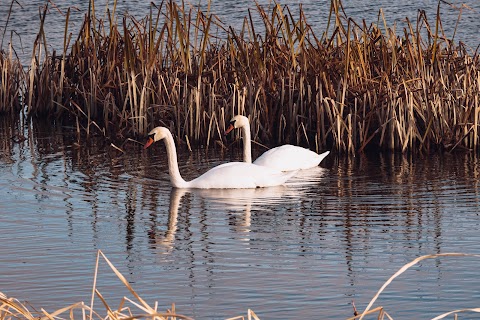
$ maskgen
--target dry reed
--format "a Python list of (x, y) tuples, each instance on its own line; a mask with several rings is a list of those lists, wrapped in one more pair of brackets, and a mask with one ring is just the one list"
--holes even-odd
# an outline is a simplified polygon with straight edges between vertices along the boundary
[[(110, 320), (130, 320), (142, 318), (160, 320), (191, 320), (192, 318), (179, 314), (175, 313), (175, 305), (169, 310), (165, 312), (158, 312), (158, 302), (153, 307), (139, 296), (124, 277), (100, 250), (97, 252), (97, 261), (90, 305), (87, 305), (83, 302), (79, 302), (57, 310), (53, 312), (49, 312), (43, 309), (39, 311), (30, 311), (27, 305), (13, 298), (9, 298), (0, 292), (0, 320), (20, 319), (35, 320), (68, 319), (72, 320), (79, 317), (83, 320), (103, 319)], [(134, 299), (124, 297), (116, 309), (109, 306), (104, 298), (96, 286), (99, 273), (99, 264), (102, 258), (129, 291), (133, 295)], [(103, 314), (94, 306), (95, 296), (100, 300), (104, 308)]]
[(213, 141), (221, 142), (225, 124), (233, 114), (243, 113), (250, 117), (254, 140), (264, 144), (296, 143), (318, 149), (333, 148), (341, 152), (355, 153), (370, 147), (405, 151), (465, 148), (478, 150), (479, 140), (478, 130), (480, 79), (480, 62), (477, 54), (470, 55), (463, 44), (457, 45), (444, 34), (438, 9), (433, 28), (424, 13), (419, 12), (416, 22), (408, 21), (401, 36), (396, 33), (395, 26), (389, 28), (380, 11), (378, 22), (370, 25), (356, 23), (345, 15), (340, 1), (332, 0), (327, 30), (319, 36), (314, 34), (301, 8), (298, 17), (294, 17), (287, 6), (276, 4), (269, 11), (257, 4), (256, 11), (263, 25), (254, 26), (251, 10), (245, 19), (241, 30), (228, 29), (212, 14), (181, 2), (167, 1), (158, 6), (152, 4), (149, 16), (139, 20), (127, 15), (119, 21), (115, 0), (112, 9), (107, 10), (106, 21), (95, 16), (95, 2), (91, 0), (89, 12), (77, 37), (72, 40), (68, 34), (68, 11), (62, 54), (48, 53), (43, 28), (45, 13), (41, 15), (41, 23), (28, 74), (20, 73), (21, 68), (3, 67), (11, 64), (10, 58), (2, 66), (2, 73), (12, 74), (13, 80), (0, 93), (0, 97), (8, 96), (25, 102), (29, 116), (45, 116), (75, 123), (89, 134), (92, 129), (109, 136), (142, 136), (152, 127), (160, 124), (169, 127), (179, 140), (209, 145)]
[[(78, 314), (81, 314), (81, 320), (105, 319), (106, 320), (130, 320), (142, 318), (157, 320), (172, 320), (179, 319), (190, 320), (190, 317), (175, 313), (175, 305), (169, 310), (162, 312), (157, 311), (158, 305), (156, 301), (153, 307), (143, 300), (125, 278), (104, 254), (101, 250), (98, 250), (91, 297), (89, 306), (82, 302), (76, 303), (66, 307), (61, 308), (51, 313), (43, 309), (34, 312), (30, 311), (27, 305), (14, 298), (9, 298), (0, 291), (0, 320), (24, 319), (29, 320), (49, 320), (54, 318), (59, 320), (68, 319), (73, 320), (78, 319)], [(480, 257), (480, 255), (460, 253), (445, 253), (421, 256), (408, 263), (403, 266), (383, 284), (362, 313), (358, 313), (354, 305), (355, 316), (346, 320), (361, 320), (370, 315), (376, 315), (377, 319), (382, 320), (387, 319), (394, 320), (382, 307), (371, 308), (379, 296), (394, 279), (419, 262), (426, 259), (435, 259), (449, 257)], [(134, 299), (125, 297), (121, 300), (117, 309), (111, 308), (97, 287), (97, 282), (99, 274), (99, 266), (101, 261), (104, 261), (132, 295)], [(443, 319), (448, 316), (454, 314), (456, 320), (459, 313), (468, 312), (480, 313), (480, 308), (470, 308), (450, 311), (439, 315), (431, 320), (438, 320)], [(253, 310), (248, 309), (246, 319), (260, 320)], [(104, 308), (104, 314), (95, 307), (95, 296), (100, 300)], [(227, 320), (245, 320), (244, 315), (226, 319)]]
[(24, 90), (24, 81), (25, 75), (19, 60), (13, 58), (14, 53), (11, 45), (8, 53), (0, 50), (0, 68), (1, 72), (0, 77), (0, 114), (18, 114), (22, 106), (20, 98), (22, 90)]
[[(139, 296), (127, 280), (110, 261), (101, 250), (98, 249), (90, 305), (80, 302), (59, 309), (53, 312), (49, 312), (43, 309), (31, 311), (28, 305), (14, 298), (10, 298), (0, 292), (0, 320), (24, 319), (29, 320), (50, 320), (54, 319), (61, 320), (65, 319), (73, 320), (77, 319), (86, 320), (100, 319), (107, 320), (132, 320), (142, 318), (156, 320), (193, 320), (193, 318), (176, 313), (174, 303), (171, 308), (165, 312), (158, 312), (158, 301), (152, 306)], [(119, 305), (116, 309), (111, 307), (106, 300), (97, 287), (97, 283), (99, 275), (99, 269), (101, 261), (104, 261), (110, 268), (120, 281), (128, 290), (134, 299), (125, 297), (120, 301)], [(250, 309), (247, 312), (247, 319), (259, 320), (258, 316)], [(95, 298), (99, 299), (104, 309), (102, 313), (95, 305)], [(225, 320), (235, 320), (246, 319), (243, 315)]]
[[(426, 259), (435, 259), (447, 257), (475, 257), (479, 259), (480, 255), (476, 254), (454, 253), (443, 253), (439, 254), (425, 255), (417, 258), (408, 263), (403, 266), (382, 285), (382, 286), (371, 300), (363, 312), (346, 320), (362, 320), (368, 314), (379, 312), (378, 319), (382, 320), (386, 317), (389, 319), (393, 319), (385, 311), (382, 307), (374, 308), (376, 309), (371, 310), (371, 308), (377, 299), (380, 295), (392, 281), (403, 273), (411, 267), (422, 261)], [(469, 309), (461, 309), (448, 312), (442, 314), (432, 319), (433, 320), (438, 320), (442, 319), (451, 314), (455, 314), (455, 319), (457, 319), (457, 314), (464, 312), (473, 312), (480, 313), (480, 308), (471, 308)]]

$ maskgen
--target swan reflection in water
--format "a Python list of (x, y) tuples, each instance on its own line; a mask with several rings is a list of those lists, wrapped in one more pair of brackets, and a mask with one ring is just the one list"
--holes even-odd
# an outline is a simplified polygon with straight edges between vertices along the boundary
[(328, 170), (322, 167), (318, 166), (309, 169), (301, 170), (297, 171), (296, 174), (285, 183), (285, 186), (299, 190), (303, 190), (307, 188), (316, 187), (325, 180), (325, 177), (328, 172)]
[[(229, 213), (243, 216), (240, 223), (235, 224), (242, 229), (237, 230), (245, 235), (250, 232), (252, 210), (260, 210), (263, 208), (274, 208), (282, 206), (284, 204), (291, 204), (299, 201), (308, 194), (309, 188), (315, 188), (318, 192), (318, 185), (328, 170), (320, 167), (302, 170), (285, 185), (273, 187), (249, 189), (190, 189), (172, 188), (170, 193), (169, 214), (166, 231), (162, 233), (155, 231), (151, 233), (151, 243), (164, 248), (167, 252), (171, 252), (175, 245), (175, 237), (178, 227), (178, 213), (181, 205), (186, 194), (191, 196), (188, 201), (189, 207), (186, 215), (200, 211), (191, 204), (197, 203), (193, 200), (199, 200), (203, 203), (201, 207), (210, 210), (225, 210)], [(248, 242), (248, 236), (241, 238)]]

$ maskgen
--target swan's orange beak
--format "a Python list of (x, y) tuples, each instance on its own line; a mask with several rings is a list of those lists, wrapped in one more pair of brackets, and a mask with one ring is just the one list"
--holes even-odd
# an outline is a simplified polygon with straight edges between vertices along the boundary
[(144, 146), (144, 149), (147, 149), (150, 145), (154, 143), (154, 139), (151, 137), (150, 136)]
[(234, 128), (234, 125), (232, 124), (230, 124), (226, 130), (224, 134), (225, 135), (229, 134)]

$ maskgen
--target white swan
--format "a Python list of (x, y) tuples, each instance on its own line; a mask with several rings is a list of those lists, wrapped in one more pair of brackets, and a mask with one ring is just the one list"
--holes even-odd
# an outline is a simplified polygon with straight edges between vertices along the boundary
[(237, 162), (226, 163), (213, 168), (191, 181), (185, 181), (181, 176), (179, 171), (175, 144), (171, 133), (166, 127), (157, 127), (150, 131), (148, 140), (143, 149), (146, 149), (153, 143), (160, 140), (164, 140), (166, 147), (170, 179), (173, 186), (177, 188), (223, 189), (268, 187), (280, 185), (284, 183), (296, 173), (286, 173), (273, 169), (264, 167), (249, 163)]
[[(258, 165), (276, 169), (282, 171), (288, 171), (312, 168), (319, 165), (322, 160), (331, 152), (329, 151), (319, 154), (303, 147), (288, 145), (288, 144), (270, 149), (257, 158), (253, 163)], [(225, 133), (227, 134), (234, 129), (238, 128), (242, 128), (244, 142), (243, 149), (243, 154), (244, 162), (248, 163), (252, 163), (251, 152), (251, 139), (250, 126), (248, 118), (241, 115), (237, 115), (231, 119), (230, 124)]]

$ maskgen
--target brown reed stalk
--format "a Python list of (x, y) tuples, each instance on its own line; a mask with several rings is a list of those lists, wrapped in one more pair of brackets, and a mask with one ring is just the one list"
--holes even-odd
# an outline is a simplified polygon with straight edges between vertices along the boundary
[(18, 59), (13, 57), (13, 49), (10, 44), (8, 54), (2, 50), (0, 50), (0, 72), (1, 70), (0, 79), (0, 114), (17, 114), (21, 109), (21, 100), (24, 90), (24, 84), (23, 79), (25, 79), (25, 74), (21, 65)]

